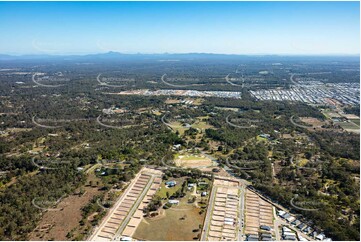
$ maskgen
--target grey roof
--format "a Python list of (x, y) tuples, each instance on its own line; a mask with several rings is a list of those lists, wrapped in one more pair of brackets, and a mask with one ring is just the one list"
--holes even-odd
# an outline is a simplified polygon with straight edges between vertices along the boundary
[(297, 220), (295, 220), (290, 223), (295, 225), (301, 223), (300, 221), (296, 219)]
[(286, 240), (296, 240), (296, 237), (292, 235), (287, 235), (282, 237)]
[(280, 217), (283, 217), (285, 219), (289, 218), (291, 215), (288, 213), (287, 213), (282, 216)]
[(248, 234), (247, 237), (250, 238), (258, 238), (258, 235), (256, 234)]
[(298, 225), (297, 228), (302, 229), (307, 226), (306, 224), (302, 223)]
[(262, 232), (261, 237), (268, 237), (272, 238), (272, 235), (268, 233), (263, 233)]
[(272, 236), (271, 238), (267, 237), (264, 237), (260, 240), (265, 241), (272, 241)]
[(264, 230), (268, 230), (268, 231), (272, 229), (270, 227), (265, 225), (261, 225), (260, 228)]
[(245, 240), (248, 241), (258, 241), (258, 238), (249, 237)]

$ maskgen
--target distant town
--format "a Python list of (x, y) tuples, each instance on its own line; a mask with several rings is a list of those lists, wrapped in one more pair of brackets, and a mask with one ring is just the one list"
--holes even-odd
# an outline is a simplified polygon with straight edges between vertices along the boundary
[(250, 91), (251, 95), (260, 100), (290, 101), (298, 101), (306, 103), (313, 104), (341, 105), (355, 105), (359, 104), (360, 96), (360, 83), (336, 83), (338, 84), (330, 83), (326, 84), (318, 82), (302, 82), (302, 84), (292, 86), (290, 89), (275, 89)]
[(172, 96), (176, 96), (195, 97), (215, 97), (226, 98), (241, 99), (241, 92), (237, 92), (217, 91), (208, 91), (186, 90), (175, 90), (171, 89), (151, 90), (144, 89), (142, 90), (135, 90), (119, 92), (118, 94), (123, 95), (135, 95), (154, 96), (167, 95)]

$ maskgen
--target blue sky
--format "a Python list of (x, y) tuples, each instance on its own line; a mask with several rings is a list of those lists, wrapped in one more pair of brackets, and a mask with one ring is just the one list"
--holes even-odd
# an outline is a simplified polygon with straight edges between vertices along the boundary
[(126, 53), (180, 53), (197, 52), (239, 54), (300, 54), (304, 55), (331, 54), (360, 54), (360, 2), (0, 2), (0, 53), (11, 54), (79, 54), (115, 51)]

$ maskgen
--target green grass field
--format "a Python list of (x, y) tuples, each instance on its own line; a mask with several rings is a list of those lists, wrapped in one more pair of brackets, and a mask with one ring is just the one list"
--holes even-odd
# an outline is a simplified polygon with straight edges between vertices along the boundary
[(183, 135), (185, 131), (186, 130), (190, 129), (184, 126), (181, 126), (183, 125), (179, 122), (170, 122), (169, 125), (170, 123), (171, 127), (174, 131), (178, 131), (180, 135)]
[(351, 121), (357, 125), (358, 126), (360, 126), (360, 119), (353, 119), (349, 120)]
[[(208, 128), (214, 128), (213, 126), (208, 124), (204, 121), (201, 120), (209, 118), (206, 116), (196, 117), (195, 123), (194, 123), (190, 126), (193, 127), (193, 128), (203, 130), (203, 131)], [(178, 121), (174, 121), (169, 123), (173, 129), (174, 131), (178, 131), (182, 136), (184, 134), (185, 130), (186, 130), (190, 129), (184, 126), (179, 122)]]
[[(187, 201), (191, 193), (188, 192), (186, 197), (182, 198), (178, 206), (173, 206), (170, 209), (164, 210), (164, 215), (160, 215), (160, 217), (153, 219), (146, 218), (142, 220), (134, 234), (133, 238), (140, 240), (161, 241), (167, 240), (168, 241), (190, 241), (194, 240), (200, 232), (193, 232), (194, 229), (198, 229), (200, 224), (203, 224), (205, 213), (201, 215), (199, 214), (200, 208), (195, 207), (193, 204), (188, 204)], [(184, 219), (180, 219), (183, 217)]]
[[(155, 220), (147, 219), (142, 220), (134, 234), (133, 237), (139, 240), (162, 241), (166, 240), (169, 241), (191, 241), (196, 237), (199, 232), (191, 232), (195, 229), (199, 229), (199, 224), (203, 224), (203, 215), (199, 215), (199, 209), (194, 207), (190, 210), (175, 210), (171, 209), (165, 210), (165, 216), (161, 218)], [(179, 219), (184, 216), (186, 214), (186, 218), (183, 220)]]
[(174, 193), (180, 188), (181, 188), (182, 184), (185, 179), (186, 178), (173, 178), (166, 181), (170, 181), (173, 180), (177, 182), (176, 186), (168, 188), (165, 187), (165, 181), (162, 182), (161, 188), (157, 191), (155, 195), (160, 197), (162, 198), (166, 198), (166, 193), (168, 192), (170, 196)]
[(256, 137), (257, 141), (263, 141), (267, 142), (269, 140), (267, 138), (261, 137), (259, 135)]
[(354, 123), (353, 122), (347, 123), (349, 122), (339, 122), (341, 123), (337, 123), (344, 129), (359, 129), (360, 127)]
[(207, 119), (210, 117), (206, 116), (200, 116), (202, 117), (197, 117), (197, 118), (196, 122), (192, 125), (193, 128), (197, 128), (203, 130), (209, 128), (213, 128), (213, 126), (209, 124), (208, 125), (206, 121), (203, 121), (203, 119)]

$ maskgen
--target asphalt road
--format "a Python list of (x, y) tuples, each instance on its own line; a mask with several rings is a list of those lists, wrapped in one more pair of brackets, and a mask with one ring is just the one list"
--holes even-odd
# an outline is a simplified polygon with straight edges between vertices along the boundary
[(297, 74), (293, 74), (290, 76), (290, 80), (294, 85), (299, 86), (299, 84), (293, 80), (293, 77)]
[(292, 230), (296, 231), (297, 235), (298, 238), (300, 235), (304, 238), (305, 238), (310, 241), (314, 241), (316, 239), (311, 238), (307, 235), (304, 234), (297, 229), (298, 228), (293, 227), (285, 221), (281, 219), (282, 218), (276, 216), (276, 218), (274, 224), (274, 228), (275, 232), (276, 240), (277, 241), (281, 240), (281, 230), (277, 228), (280, 226), (284, 226), (284, 225), (288, 227), (292, 228)]
[(129, 192), (132, 188), (135, 182), (141, 174), (142, 169), (137, 175), (132, 181), (132, 182), (127, 188), (114, 205), (110, 210), (110, 211), (102, 221), (100, 225), (94, 229), (94, 230), (93, 234), (89, 237), (88, 241), (93, 241), (103, 228), (112, 215), (116, 210)]
[(215, 186), (213, 186), (209, 201), (206, 217), (205, 218), (202, 232), (201, 241), (205, 241), (207, 237), (210, 224), (211, 216), (213, 208), (213, 204), (215, 199), (215, 195), (217, 190), (217, 187)]
[(121, 234), (129, 222), (136, 210), (138, 209), (139, 205), (143, 200), (145, 196), (152, 184), (154, 180), (155, 176), (153, 175), (151, 175), (151, 177), (147, 185), (129, 212), (114, 236), (117, 241)]
[[(243, 88), (244, 87), (244, 83), (240, 84), (242, 85), (236, 84), (234, 83), (229, 80), (229, 75), (231, 74), (228, 74), (225, 78), (226, 82), (233, 86), (238, 86)], [(244, 82), (244, 78), (242, 76), (241, 79), (242, 77), (242, 82)]]
[(240, 214), (239, 219), (239, 226), (238, 237), (238, 241), (243, 241), (244, 218), (244, 205), (245, 191), (244, 186), (240, 186), (240, 191), (239, 206), (239, 210)]

